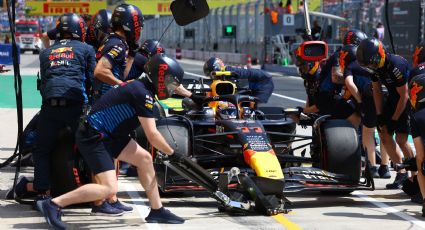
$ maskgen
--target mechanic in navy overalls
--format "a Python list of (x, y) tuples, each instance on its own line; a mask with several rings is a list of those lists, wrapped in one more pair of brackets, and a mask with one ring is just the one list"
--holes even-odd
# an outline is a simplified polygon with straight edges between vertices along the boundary
[(300, 107), (298, 108), (300, 112), (309, 113), (316, 113), (324, 115), (327, 114), (331, 115), (334, 119), (346, 119), (352, 123), (354, 127), (358, 126), (359, 120), (358, 116), (355, 112), (354, 108), (345, 100), (338, 96), (341, 88), (341, 86), (332, 82), (333, 75), (336, 74), (334, 70), (337, 66), (339, 69), (339, 64), (338, 59), (339, 51), (334, 52), (324, 63), (322, 66), (317, 62), (304, 61), (300, 55), (300, 51), (297, 47), (295, 51), (296, 61), (301, 77), (306, 80), (304, 82), (305, 89), (306, 87), (307, 99), (306, 105), (304, 108)]
[(60, 130), (67, 126), (71, 127), (71, 130), (75, 131), (78, 125), (79, 119), (82, 114), (83, 107), (88, 101), (87, 93), (84, 85), (87, 79), (93, 79), (93, 73), (95, 66), (95, 54), (93, 49), (88, 45), (83, 43), (86, 31), (86, 25), (82, 18), (75, 14), (64, 14), (58, 19), (56, 28), (60, 36), (52, 46), (42, 51), (40, 55), (41, 85), (40, 91), (42, 98), (42, 105), (37, 129), (38, 135), (36, 147), (33, 154), (35, 166), (34, 175), (34, 189), (41, 195), (47, 195), (50, 188), (50, 155), (56, 143)]
[(170, 156), (171, 160), (180, 160), (185, 153), (179, 152), (178, 146), (174, 149), (170, 147), (162, 135), (157, 129), (152, 109), (155, 95), (160, 99), (165, 99), (171, 96), (173, 92), (181, 83), (184, 74), (183, 70), (177, 62), (163, 54), (157, 54), (151, 58), (145, 66), (147, 77), (136, 80), (111, 89), (96, 102), (84, 123), (77, 132), (76, 139), (79, 150), (95, 176), (97, 184), (92, 183), (84, 185), (72, 191), (55, 198), (37, 202), (37, 207), (41, 210), (49, 224), (56, 228), (65, 229), (66, 225), (61, 220), (61, 208), (74, 204), (90, 202), (96, 200), (105, 199), (117, 193), (117, 180), (113, 158), (135, 165), (138, 169), (139, 180), (144, 188), (151, 206), (150, 214), (144, 219), (149, 223), (183, 224), (185, 220), (175, 215), (163, 207), (159, 195), (151, 154), (128, 135), (141, 125), (149, 141), (156, 149)]
[[(355, 101), (356, 110), (360, 113), (362, 120), (362, 142), (364, 150), (367, 152), (369, 160), (371, 164), (371, 175), (375, 178), (391, 178), (388, 166), (388, 157), (383, 157), (379, 169), (376, 166), (375, 147), (375, 130), (377, 121), (375, 104), (373, 99), (372, 82), (373, 73), (360, 66), (356, 61), (357, 45), (353, 45), (345, 45), (340, 52), (340, 56), (339, 58), (341, 70), (343, 74), (345, 85), (351, 96), (351, 100)], [(383, 147), (381, 144), (381, 156), (387, 156)]]
[[(416, 45), (412, 58), (414, 67), (410, 74), (409, 81), (409, 85), (410, 113), (410, 120), (411, 132), (416, 152), (416, 162), (418, 170), (418, 182), (420, 190), (421, 198), (425, 197), (425, 183), (424, 168), (425, 154), (424, 150), (425, 142), (425, 81), (425, 42), (422, 42)], [(423, 199), (422, 204), (422, 216), (425, 217), (425, 203)]]
[[(397, 143), (402, 150), (405, 157), (413, 157), (413, 153), (411, 148), (407, 141), (407, 138), (410, 130), (408, 112), (406, 107), (408, 99), (408, 85), (407, 83), (411, 67), (407, 60), (400, 56), (387, 53), (384, 48), (382, 42), (374, 38), (370, 38), (362, 41), (359, 46), (356, 53), (357, 61), (361, 66), (369, 69), (374, 72), (373, 80), (373, 93), (377, 115), (377, 121), (378, 129), (382, 134), (382, 142), (388, 154), (394, 163), (402, 163), (402, 155), (397, 149), (396, 144)], [(396, 177), (394, 183), (386, 185), (387, 189), (396, 189), (400, 188), (407, 177), (407, 174), (404, 169), (398, 172)], [(388, 91), (388, 97), (385, 103), (383, 103), (382, 84), (384, 84)], [(392, 139), (395, 132), (396, 134), (396, 142)]]
[(250, 95), (258, 98), (260, 103), (267, 103), (274, 90), (274, 84), (271, 75), (266, 72), (262, 70), (256, 69), (250, 69), (238, 68), (230, 66), (225, 66), (223, 61), (220, 58), (212, 57), (205, 62), (203, 69), (205, 75), (210, 77), (213, 71), (230, 71), (236, 74), (236, 79), (247, 79), (249, 84), (249, 90), (251, 91)]

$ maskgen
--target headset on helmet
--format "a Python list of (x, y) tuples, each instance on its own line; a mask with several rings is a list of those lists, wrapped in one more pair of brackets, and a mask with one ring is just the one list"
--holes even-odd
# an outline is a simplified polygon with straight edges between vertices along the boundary
[(74, 40), (75, 39), (84, 42), (85, 40), (87, 29), (86, 23), (84, 21), (81, 17), (74, 13), (67, 13), (62, 15), (57, 19), (56, 24), (56, 29), (61, 39), (64, 38), (65, 34), (70, 34)]
[(204, 73), (206, 76), (210, 76), (211, 72), (216, 71), (223, 71), (225, 67), (224, 63), (220, 58), (212, 57), (211, 58), (207, 60), (204, 64), (203, 69)]
[(414, 77), (410, 80), (409, 85), (409, 99), (414, 110), (418, 111), (419, 110), (423, 108), (425, 108), (425, 74), (421, 74)]
[(145, 57), (149, 58), (156, 54), (161, 53), (165, 53), (165, 51), (164, 49), (159, 42), (159, 41), (151, 39), (148, 39), (143, 42), (140, 48), (140, 53), (144, 55)]
[(141, 36), (142, 31), (144, 24), (144, 19), (142, 13), (139, 8), (133, 5), (126, 4), (122, 4), (117, 6), (114, 11), (112, 15), (111, 21), (113, 30), (115, 31), (122, 28), (126, 37), (127, 44), (129, 45), (130, 49), (134, 50), (138, 48), (138, 43)]
[(158, 99), (162, 100), (168, 98), (172, 95), (174, 90), (181, 84), (183, 78), (184, 72), (180, 65), (174, 60), (168, 57), (164, 54), (154, 54), (145, 65), (145, 72), (146, 70), (148, 80), (152, 84), (154, 92), (153, 93), (157, 95)]
[(93, 16), (92, 21), (92, 25), (95, 38), (99, 41), (102, 41), (106, 34), (112, 32), (112, 27), (111, 23), (112, 13), (110, 10), (106, 9), (101, 9), (94, 15)]
[(356, 56), (357, 61), (359, 65), (373, 69), (376, 69), (381, 68), (384, 66), (386, 55), (385, 49), (384, 48), (382, 42), (375, 38), (369, 38), (360, 42), (360, 43), (357, 49)]
[(420, 42), (420, 43), (416, 45), (415, 50), (413, 56), (413, 66), (415, 67), (424, 62), (425, 62), (425, 42)]
[(343, 47), (339, 53), (339, 64), (342, 72), (344, 72), (344, 69), (352, 62), (356, 60), (357, 45), (349, 44), (344, 46)]
[(359, 45), (361, 41), (368, 38), (366, 34), (363, 32), (359, 30), (355, 29), (352, 29), (348, 31), (347, 32), (344, 36), (343, 43), (345, 45), (351, 44), (355, 45)]

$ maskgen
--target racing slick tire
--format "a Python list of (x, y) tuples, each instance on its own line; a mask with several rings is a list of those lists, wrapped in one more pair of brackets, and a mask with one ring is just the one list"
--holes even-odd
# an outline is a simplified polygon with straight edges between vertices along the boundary
[(73, 190), (82, 185), (91, 182), (90, 174), (91, 175), (86, 164), (84, 163), (80, 154), (76, 151), (74, 133), (71, 132), (70, 128), (67, 128), (60, 131), (57, 143), (59, 143), (55, 148), (51, 155), (51, 195), (55, 197), (59, 196), (65, 193)]
[(338, 119), (334, 120), (327, 120), (322, 126), (324, 141), (322, 140), (323, 146), (322, 168), (330, 172), (345, 175), (349, 177), (353, 184), (357, 184), (359, 182), (361, 175), (361, 149), (358, 135), (354, 127), (346, 120), (341, 120)]
[[(157, 128), (167, 142), (175, 151), (179, 151), (179, 153), (186, 156), (190, 156), (191, 145), (190, 138), (190, 132), (187, 124), (183, 121), (171, 118), (165, 118), (157, 121)], [(173, 192), (166, 191), (167, 183), (167, 179), (178, 175), (174, 171), (170, 170), (163, 164), (159, 164), (154, 162), (155, 170), (160, 193), (160, 195), (165, 195), (170, 196), (180, 194), (180, 192), (172, 191)]]

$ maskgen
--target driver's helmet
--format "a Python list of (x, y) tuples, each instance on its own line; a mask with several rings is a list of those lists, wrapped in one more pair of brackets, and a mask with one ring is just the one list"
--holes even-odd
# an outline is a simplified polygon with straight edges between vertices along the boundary
[(216, 114), (218, 117), (219, 118), (223, 120), (236, 119), (237, 117), (237, 110), (236, 106), (229, 102), (226, 102), (220, 101), (217, 107)]

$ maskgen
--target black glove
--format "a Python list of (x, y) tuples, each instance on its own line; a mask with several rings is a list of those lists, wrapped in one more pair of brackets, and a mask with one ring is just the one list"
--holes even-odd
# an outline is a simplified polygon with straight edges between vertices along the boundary
[(300, 114), (303, 113), (304, 109), (305, 108), (299, 106), (295, 108), (299, 109), (298, 110), (299, 115)]
[(387, 127), (387, 132), (391, 135), (393, 135), (395, 131), (397, 123), (397, 121), (392, 119), (388, 122)]
[(189, 98), (199, 106), (203, 106), (202, 105), (204, 102), (205, 97), (204, 96), (200, 96), (198, 95), (192, 94)]
[(186, 155), (182, 153), (177, 150), (176, 149), (172, 155), (169, 155), (169, 159), (172, 161), (179, 162), (183, 161), (182, 160), (185, 156)]

